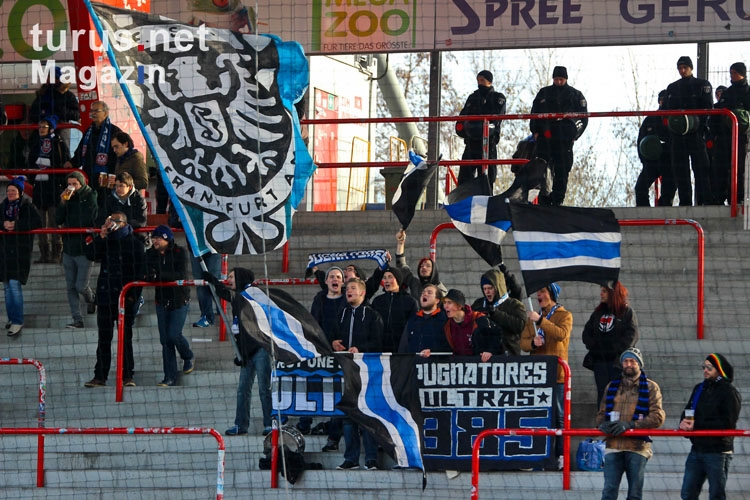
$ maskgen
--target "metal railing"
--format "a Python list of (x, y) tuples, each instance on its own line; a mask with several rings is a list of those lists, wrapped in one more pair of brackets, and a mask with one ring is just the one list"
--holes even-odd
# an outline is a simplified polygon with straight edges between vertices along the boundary
[[(468, 115), (441, 117), (410, 117), (402, 118), (390, 117), (384, 118), (310, 119), (302, 120), (301, 123), (310, 125), (331, 124), (345, 125), (350, 124), (426, 123), (435, 123), (463, 121), (483, 121), (483, 142), (488, 141), (488, 121), (507, 120), (548, 120), (594, 118), (641, 117), (655, 116), (660, 117), (692, 115), (703, 116), (725, 116), (731, 121), (731, 164), (730, 211), (733, 218), (737, 216), (737, 153), (739, 133), (737, 117), (729, 109), (702, 109), (699, 110), (620, 111), (577, 113), (556, 113), (492, 115)], [(499, 159), (495, 160), (487, 158), (487, 148), (483, 148), (483, 159), (475, 160), (441, 160), (442, 165), (479, 166), (490, 164), (518, 164), (527, 163), (526, 159)], [(362, 162), (353, 164), (331, 163), (316, 163), (318, 168), (381, 167), (404, 167), (403, 162)]]
[[(39, 378), (39, 390), (38, 394), (39, 398), (38, 415), (38, 428), (45, 428), (46, 404), (46, 373), (43, 364), (37, 360), (29, 358), (0, 358), (0, 365), (32, 365), (37, 369)], [(44, 482), (43, 471), (43, 461), (44, 447), (44, 435), (39, 433), (37, 443), (38, 462), (37, 467), (37, 486), (42, 487)]]
[(115, 386), (116, 402), (123, 402), (123, 380), (124, 350), (122, 347), (124, 344), (124, 334), (125, 298), (129, 289), (137, 287), (166, 287), (189, 286), (202, 286), (209, 285), (209, 282), (202, 280), (177, 280), (179, 281), (163, 282), (135, 281), (124, 284), (119, 296), (118, 303), (117, 336), (117, 343), (118, 347), (117, 352), (116, 375)]
[[(700, 340), (704, 338), (704, 311), (705, 283), (704, 279), (705, 265), (705, 235), (702, 227), (697, 221), (690, 219), (623, 219), (618, 221), (621, 226), (666, 226), (689, 225), (693, 227), (697, 233), (697, 281), (696, 338)], [(430, 251), (429, 255), (432, 260), (436, 262), (437, 246), (437, 237), (440, 232), (447, 229), (455, 229), (455, 225), (451, 222), (438, 224), (433, 230), (430, 237)]]
[[(137, 428), (111, 427), (109, 428), (0, 428), (0, 435), (36, 435), (40, 437), (47, 435), (61, 436), (66, 435), (210, 435), (214, 437), (218, 444), (216, 499), (222, 500), (224, 495), (225, 443), (220, 433), (214, 429), (206, 428), (160, 427)], [(38, 487), (44, 487), (44, 457), (43, 450), (40, 450), (37, 468)]]
[[(513, 429), (492, 429), (483, 431), (477, 435), (472, 448), (472, 477), (471, 500), (479, 500), (479, 469), (480, 449), (484, 439), (491, 436), (507, 435), (518, 436), (562, 436), (568, 443), (571, 436), (602, 436), (603, 434), (597, 429), (538, 429), (517, 428)], [(750, 430), (698, 430), (690, 431), (655, 429), (635, 429), (627, 431), (619, 437), (645, 437), (649, 436), (670, 437), (722, 437), (726, 436), (743, 437), (750, 436)], [(568, 453), (564, 453), (563, 490), (570, 490), (571, 482), (571, 473)]]

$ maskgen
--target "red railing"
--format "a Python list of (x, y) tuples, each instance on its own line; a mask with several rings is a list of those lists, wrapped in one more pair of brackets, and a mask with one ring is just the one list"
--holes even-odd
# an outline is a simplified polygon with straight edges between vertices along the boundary
[[(705, 260), (705, 239), (704, 232), (701, 225), (697, 221), (689, 219), (623, 219), (618, 221), (621, 226), (657, 226), (690, 225), (697, 231), (697, 316), (696, 336), (699, 340), (704, 338), (704, 294), (705, 284), (704, 280)], [(437, 235), (444, 230), (455, 228), (452, 222), (438, 224), (433, 230), (430, 239), (430, 258), (436, 262), (437, 244)]]
[(202, 286), (210, 284), (203, 280), (180, 280), (169, 282), (158, 282), (136, 281), (126, 283), (121, 290), (118, 301), (117, 340), (118, 344), (115, 388), (116, 398), (116, 402), (123, 402), (123, 365), (124, 349), (120, 346), (124, 346), (124, 325), (125, 303), (125, 296), (130, 289), (136, 287), (165, 287), (188, 286)]
[[(28, 358), (0, 358), (0, 365), (32, 365), (37, 369), (39, 378), (39, 395), (38, 422), (38, 428), (45, 428), (46, 404), (46, 374), (45, 369), (41, 362), (37, 360)], [(38, 452), (37, 477), (37, 486), (42, 488), (44, 479), (43, 476), (43, 462), (44, 446), (44, 435), (39, 433), (37, 442)]]
[(704, 296), (705, 284), (704, 280), (705, 260), (705, 239), (704, 232), (701, 225), (697, 221), (690, 219), (624, 219), (619, 221), (620, 226), (656, 226), (687, 225), (691, 226), (697, 231), (697, 307), (696, 311), (697, 317), (697, 339), (704, 339)]
[[(716, 115), (729, 117), (731, 124), (731, 186), (730, 205), (731, 217), (737, 217), (737, 152), (739, 132), (737, 118), (729, 109), (710, 109), (708, 110), (667, 110), (645, 111), (622, 111), (575, 113), (556, 113), (501, 115), (470, 115), (442, 117), (413, 117), (399, 118), (393, 117), (383, 118), (309, 119), (300, 121), (304, 124), (314, 125), (329, 124), (336, 124), (340, 125), (353, 124), (402, 123), (425, 123), (467, 121), (483, 121), (483, 140), (487, 141), (488, 122), (498, 120), (539, 120), (593, 118), (604, 118), (654, 116), (660, 117), (689, 115), (708, 116)], [(475, 160), (441, 160), (442, 165), (476, 166), (489, 164), (515, 164), (526, 163), (526, 159), (501, 159), (495, 160), (487, 159), (486, 148), (483, 154), (485, 159)], [(406, 162), (387, 162), (323, 163), (316, 163), (318, 168), (341, 168), (378, 167), (403, 167)]]
[(73, 172), (80, 172), (88, 184), (88, 179), (86, 173), (82, 170), (74, 168), (48, 168), (46, 169), (4, 169), (0, 170), (0, 175), (8, 176), (9, 175), (16, 176), (21, 175), (28, 176), (44, 174), (67, 174)]
[[(472, 477), (471, 500), (479, 500), (479, 470), (480, 450), (483, 440), (490, 436), (504, 435), (521, 436), (561, 436), (568, 441), (571, 436), (600, 436), (604, 435), (597, 429), (538, 429), (517, 428), (513, 429), (494, 429), (482, 431), (475, 439), (472, 451)], [(743, 437), (750, 436), (750, 430), (702, 430), (690, 431), (654, 429), (627, 430), (623, 437), (643, 437), (647, 436), (672, 437), (719, 437), (728, 436)], [(564, 457), (563, 480), (563, 490), (570, 490), (570, 470), (569, 457), (566, 452)]]
[[(111, 427), (109, 428), (0, 428), (0, 435), (37, 435), (41, 437), (45, 435), (55, 435), (59, 436), (66, 435), (205, 435), (209, 434), (215, 438), (218, 444), (216, 499), (222, 500), (224, 495), (225, 444), (223, 438), (219, 432), (213, 429), (205, 428), (159, 427), (139, 428)], [(37, 477), (43, 480), (36, 486), (44, 487), (43, 477), (44, 473), (44, 456), (42, 451), (38, 461)]]

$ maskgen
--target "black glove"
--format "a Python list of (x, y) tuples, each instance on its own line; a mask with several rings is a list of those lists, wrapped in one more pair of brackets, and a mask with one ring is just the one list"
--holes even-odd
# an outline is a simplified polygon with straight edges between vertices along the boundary
[(633, 422), (629, 422), (617, 421), (619, 422), (614, 422), (610, 429), (609, 433), (614, 436), (618, 436), (622, 434), (633, 427)]
[(242, 362), (237, 358), (235, 357), (233, 361), (235, 365), (239, 367), (243, 366)]
[(216, 277), (209, 272), (207, 271), (203, 271), (201, 275), (201, 279), (210, 283), (216, 285), (219, 281)]
[(608, 435), (611, 434), (611, 429), (613, 425), (617, 423), (618, 422), (614, 422), (606, 421), (602, 423), (601, 423), (599, 427), (598, 428), (601, 432)]

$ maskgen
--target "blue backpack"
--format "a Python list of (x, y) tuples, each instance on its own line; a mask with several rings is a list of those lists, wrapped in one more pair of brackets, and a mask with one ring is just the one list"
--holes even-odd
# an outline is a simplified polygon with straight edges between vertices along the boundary
[(605, 459), (605, 441), (603, 440), (586, 439), (579, 444), (576, 455), (576, 462), (579, 469), (583, 471), (603, 471)]

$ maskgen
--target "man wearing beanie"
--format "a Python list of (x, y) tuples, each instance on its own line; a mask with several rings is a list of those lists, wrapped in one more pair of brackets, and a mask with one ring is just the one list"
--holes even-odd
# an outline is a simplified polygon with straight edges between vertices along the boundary
[[(718, 204), (722, 204), (726, 201), (730, 201), (731, 191), (731, 127), (728, 118), (723, 116), (711, 116), (711, 131), (715, 132), (716, 136), (711, 167), (711, 185), (714, 195), (714, 201)], [(736, 62), (730, 66), (730, 77), (731, 85), (722, 94), (715, 107), (732, 110), (736, 115), (738, 110), (750, 111), (750, 88), (746, 76), (747, 71), (744, 63)], [(745, 159), (748, 141), (747, 134), (747, 123), (743, 124), (740, 120), (737, 148), (737, 199), (740, 203), (744, 203), (745, 193), (744, 189), (745, 169)]]
[[(478, 87), (468, 98), (459, 115), (501, 115), (506, 113), (506, 97), (501, 93), (496, 91), (493, 86), (493, 74), (486, 69), (478, 73), (476, 78)], [(484, 149), (483, 121), (459, 121), (456, 125), (456, 134), (464, 139), (465, 147), (462, 160), (476, 160), (485, 158)], [(497, 159), (497, 145), (499, 141), (501, 120), (493, 120), (488, 123), (488, 147), (486, 159)], [(458, 180), (458, 185), (483, 173), (483, 166), (460, 166)], [(493, 190), (497, 169), (497, 164), (487, 164), (487, 176), (491, 195)]]
[(464, 356), (469, 356), (474, 354), (472, 343), (472, 335), (478, 326), (477, 321), (484, 314), (473, 311), (470, 306), (466, 305), (465, 295), (459, 290), (455, 289), (450, 289), (445, 297), (443, 305), (444, 310), (448, 319), (443, 328), (447, 340), (454, 354)]
[(388, 266), (385, 270), (383, 276), (383, 287), (384, 293), (374, 298), (371, 306), (380, 314), (384, 324), (383, 347), (383, 352), (397, 352), (401, 336), (408, 319), (418, 311), (417, 301), (402, 287), (403, 275), (400, 269)]
[(617, 500), (622, 476), (625, 472), (628, 482), (627, 500), (641, 500), (643, 484), (646, 464), (653, 454), (650, 443), (651, 439), (647, 437), (627, 437), (624, 433), (631, 429), (653, 429), (661, 427), (665, 419), (665, 413), (662, 407), (662, 396), (658, 384), (648, 378), (644, 372), (644, 361), (641, 351), (636, 348), (629, 348), (620, 355), (622, 373), (620, 378), (612, 380), (607, 386), (604, 396), (600, 403), (596, 420), (596, 424), (601, 432), (607, 435), (605, 452), (603, 500)]
[[(691, 167), (695, 179), (696, 205), (704, 205), (713, 203), (709, 175), (709, 161), (705, 141), (705, 135), (707, 127), (707, 117), (699, 115), (686, 115), (682, 117), (670, 117), (669, 123), (671, 143), (671, 175), (664, 178), (660, 205), (672, 206), (675, 192), (679, 193), (679, 206), (693, 206), (693, 197), (691, 179)], [(681, 56), (677, 62), (677, 68), (681, 78), (668, 86), (664, 106), (664, 110), (686, 110), (713, 109), (712, 85), (707, 81), (693, 76), (693, 65), (689, 56)]]
[[(552, 191), (548, 196), (540, 197), (539, 202), (546, 205), (557, 206), (562, 205), (567, 191), (568, 177), (574, 163), (573, 150), (573, 144), (584, 132), (588, 123), (588, 118), (576, 119), (554, 119), (550, 120), (534, 119), (530, 120), (530, 129), (537, 143), (537, 156), (547, 161), (554, 176)], [(556, 66), (553, 71), (553, 85), (541, 88), (533, 102), (531, 113), (561, 113), (572, 112), (587, 113), (587, 101), (581, 92), (567, 84), (568, 76), (567, 69), (562, 66)]]
[[(521, 335), (520, 348), (524, 351), (536, 355), (547, 355), (556, 356), (567, 362), (569, 341), (573, 325), (573, 315), (558, 302), (561, 292), (560, 286), (556, 283), (552, 283), (536, 292), (537, 300), (540, 307), (539, 312), (532, 310), (526, 311), (527, 319), (524, 330)], [(564, 424), (563, 405), (565, 374), (563, 368), (558, 366), (554, 404), (554, 418), (557, 428), (562, 428)], [(555, 438), (555, 453), (558, 459), (558, 469), (562, 471), (563, 461), (563, 438)]]
[[(94, 377), (83, 385), (89, 388), (105, 386), (110, 370), (113, 329), (118, 318), (119, 297), (126, 283), (143, 280), (145, 276), (145, 254), (144, 245), (140, 238), (136, 237), (125, 213), (115, 212), (104, 221), (99, 233), (88, 246), (94, 261), (100, 262), (100, 271), (96, 291), (98, 339)], [(124, 333), (123, 344), (117, 347), (123, 349), (123, 386), (134, 387), (134, 360), (132, 343), (133, 325), (141, 294), (141, 287), (129, 288), (125, 297), (124, 320), (123, 329)]]
[[(38, 141), (30, 147), (28, 168), (43, 170), (51, 168), (56, 169), (62, 168), (63, 164), (70, 159), (69, 150), (65, 143), (56, 132), (58, 118), (54, 115), (50, 115), (40, 119), (38, 127)], [(65, 176), (60, 174), (54, 175), (41, 174), (34, 177), (33, 202), (40, 212), (44, 228), (55, 228), (56, 209), (59, 202), (59, 195), (66, 188)], [(40, 258), (34, 263), (60, 263), (62, 248), (62, 240), (59, 234), (38, 234), (38, 244), (40, 251)]]
[[(523, 303), (516, 299), (508, 288), (506, 276), (514, 277), (506, 268), (504, 274), (501, 270), (491, 269), (481, 276), (480, 282), (482, 297), (474, 301), (471, 307), (474, 311), (486, 314), (490, 321), (483, 320), (479, 321), (480, 327), (474, 334), (473, 341), (474, 353), (482, 357), (483, 361), (487, 361), (491, 355), (505, 354), (512, 355), (519, 355), (521, 350), (519, 344), (520, 338), (526, 323), (526, 311)], [(501, 264), (501, 269), (506, 267)]]
[[(168, 287), (155, 287), (155, 299), (159, 336), (162, 349), (164, 379), (157, 386), (166, 387), (177, 385), (178, 371), (175, 349), (183, 361), (182, 374), (190, 374), (194, 369), (194, 355), (182, 332), (189, 308), (190, 288), (183, 286), (172, 286)], [(165, 225), (158, 225), (152, 233), (152, 246), (146, 253), (146, 277), (149, 282), (166, 282), (184, 280), (187, 276), (187, 256), (185, 250), (175, 243), (171, 229)]]
[[(678, 429), (685, 431), (704, 430), (735, 429), (741, 408), (741, 397), (736, 388), (732, 385), (734, 372), (732, 365), (722, 354), (714, 353), (708, 355), (702, 365), (704, 381), (695, 386), (682, 414)], [(686, 462), (680, 498), (684, 500), (698, 500), (705, 478), (709, 483), (709, 499), (726, 499), (725, 487), (733, 451), (734, 437), (691, 437), (692, 448)]]
[[(63, 235), (62, 262), (66, 280), (67, 296), (73, 321), (65, 327), (76, 329), (85, 328), (80, 308), (80, 295), (88, 305), (87, 311), (90, 315), (96, 312), (95, 295), (89, 286), (91, 271), (91, 261), (87, 258), (85, 250), (86, 242), (86, 235), (81, 233)], [(59, 195), (60, 200), (55, 217), (56, 225), (68, 228), (93, 228), (98, 212), (97, 194), (92, 188), (88, 186), (82, 172), (74, 171), (66, 176), (67, 188)]]

